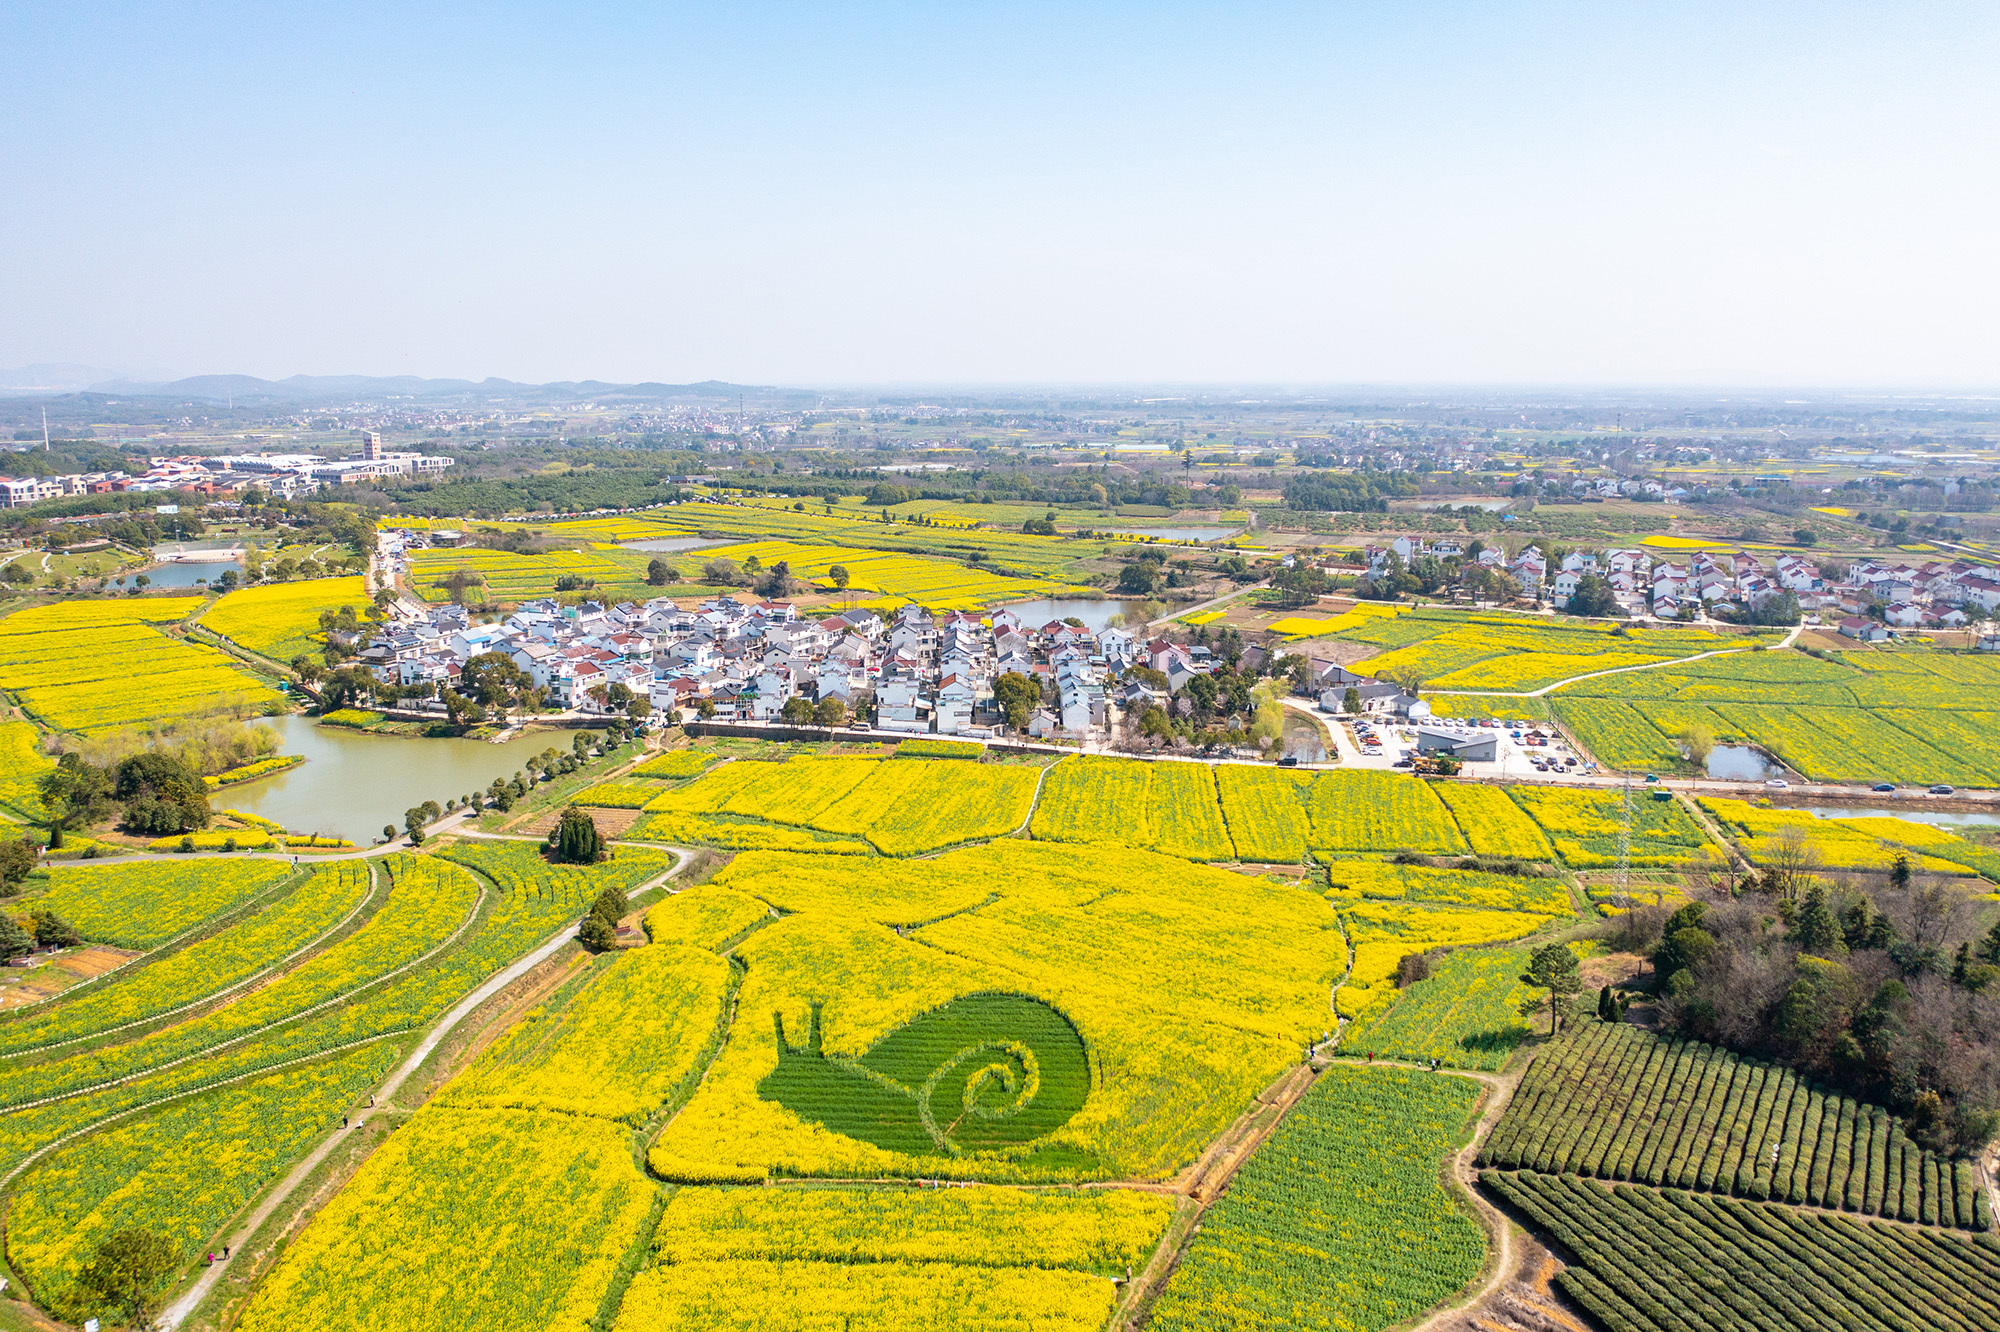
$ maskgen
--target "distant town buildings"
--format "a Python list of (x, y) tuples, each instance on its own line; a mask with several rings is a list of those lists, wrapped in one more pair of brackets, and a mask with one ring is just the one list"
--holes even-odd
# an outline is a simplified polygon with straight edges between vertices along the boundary
[(324, 484), (343, 485), (374, 479), (440, 474), (455, 464), (449, 456), (385, 451), (375, 432), (363, 432), (363, 455), (357, 459), (332, 460), (318, 455), (294, 454), (194, 455), (148, 459), (147, 471), (136, 476), (123, 471), (73, 474), (38, 478), (0, 477), (0, 508), (16, 508), (53, 498), (120, 491), (190, 491), (207, 495), (238, 493), (255, 486), (283, 499), (313, 494)]

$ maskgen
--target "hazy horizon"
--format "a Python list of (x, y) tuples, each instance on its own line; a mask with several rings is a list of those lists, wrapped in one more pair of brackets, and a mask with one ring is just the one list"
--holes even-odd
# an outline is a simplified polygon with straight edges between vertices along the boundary
[(745, 383), (792, 387), (1238, 386), (1966, 394), (2000, 383), (1998, 215), (2000, 13), (1939, 5), (1686, 5), (1667, 11), (1572, 4), (1056, 8), (615, 7), (558, 16), (521, 6), (284, 12), (223, 3), (169, 11), (116, 4), (0, 14), (16, 73), (0, 97), (10, 129), (0, 152), (16, 201), (0, 224), (0, 367), (73, 363), (155, 381), (218, 374)]

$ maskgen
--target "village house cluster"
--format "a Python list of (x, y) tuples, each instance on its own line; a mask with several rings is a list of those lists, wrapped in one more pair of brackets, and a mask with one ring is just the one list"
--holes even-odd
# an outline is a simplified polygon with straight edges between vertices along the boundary
[[(504, 653), (551, 706), (588, 713), (621, 711), (614, 699), (640, 697), (660, 719), (682, 720), (709, 704), (715, 718), (767, 722), (783, 718), (787, 702), (840, 700), (849, 715), (871, 717), (877, 729), (990, 737), (1005, 724), (994, 682), (1011, 672), (1038, 683), (1044, 705), (1032, 710), (1027, 732), (1081, 739), (1106, 730), (1120, 708), (1157, 700), (1218, 663), (1204, 647), (1142, 639), (1116, 626), (1094, 633), (1061, 620), (1033, 626), (1005, 608), (985, 619), (962, 611), (938, 616), (909, 604), (885, 617), (865, 608), (809, 619), (786, 601), (744, 602), (722, 596), (685, 607), (666, 597), (637, 603), (564, 605), (553, 599), (530, 600), (496, 623), (477, 623), (463, 606), (440, 606), (422, 620), (393, 623), (380, 631), (356, 656), (384, 684), (456, 689), (468, 662), (483, 653)], [(1167, 675), (1168, 691), (1117, 679), (1138, 663)]]
[[(1886, 629), (1951, 629), (2000, 612), (2000, 584), (1989, 567), (1961, 560), (1908, 565), (1869, 559), (1848, 562), (1842, 570), (1789, 553), (1769, 562), (1749, 552), (1694, 552), (1681, 562), (1635, 548), (1567, 552), (1552, 569), (1539, 547), (1532, 544), (1510, 559), (1500, 548), (1482, 548), (1474, 558), (1479, 565), (1513, 576), (1525, 597), (1564, 607), (1587, 575), (1603, 577), (1623, 611), (1632, 616), (1677, 620), (1724, 609), (1749, 613), (1790, 592), (1809, 621), (1836, 625), (1850, 637), (1883, 637)], [(1464, 558), (1465, 546), (1456, 540), (1427, 541), (1405, 535), (1385, 545), (1363, 547), (1371, 574), (1385, 570), (1393, 553), (1406, 566), (1419, 557)]]

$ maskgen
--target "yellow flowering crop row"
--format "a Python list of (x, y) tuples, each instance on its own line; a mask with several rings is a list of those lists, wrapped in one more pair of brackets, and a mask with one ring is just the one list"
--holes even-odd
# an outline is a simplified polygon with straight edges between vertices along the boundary
[(75, 602), (24, 610), (0, 621), (0, 687), (14, 692), (32, 714), (53, 726), (85, 732), (98, 732), (160, 720), (229, 713), (243, 716), (280, 701), (282, 697), (213, 649), (167, 637), (144, 622), (186, 614), (201, 604), (199, 597), (149, 603), (109, 601)]
[(40, 751), (39, 733), (32, 724), (24, 721), (0, 721), (0, 804), (30, 822), (45, 815), (38, 785), (39, 777), (54, 766), (54, 762)]
[(616, 1269), (633, 1245), (655, 1193), (632, 1161), (629, 1130), (614, 1121), (547, 1112), (436, 1107), (421, 1112), (382, 1142), (350, 1183), (298, 1233), (277, 1267), (254, 1293), (238, 1324), (245, 1332), (374, 1332), (386, 1328), (449, 1328), (467, 1332), (547, 1327), (582, 1332), (597, 1313)]
[(434, 863), (406, 857), (396, 869), (397, 881), (387, 900), (366, 924), (270, 984), (191, 1021), (160, 1029), (127, 1043), (17, 1070), (0, 1093), (10, 1105), (141, 1072), (198, 1052), (303, 1011), (421, 957), (454, 935), (477, 903), (478, 885), (462, 872), (437, 873)]
[(1430, 789), (1448, 807), (1472, 850), (1479, 855), (1541, 859), (1551, 858), (1554, 852), (1539, 826), (1499, 787), (1467, 782), (1440, 782), (1431, 784)]
[(1379, 1011), (1395, 998), (1397, 969), (1403, 956), (1439, 948), (1508, 941), (1534, 933), (1546, 925), (1552, 917), (1519, 912), (1370, 901), (1343, 908), (1342, 915), (1353, 951), (1352, 969), (1336, 996), (1341, 1015), (1356, 1019)]
[(881, 600), (895, 603), (914, 602), (936, 609), (967, 609), (1045, 596), (1065, 590), (1066, 584), (1048, 579), (1005, 577), (969, 567), (956, 560), (839, 546), (802, 545), (780, 541), (756, 541), (698, 551), (702, 561), (724, 558), (743, 563), (755, 556), (767, 569), (779, 562), (788, 563), (794, 576), (820, 582), (829, 581), (834, 565), (848, 568), (850, 593), (876, 592)]
[(546, 1005), (531, 1012), (446, 1089), (440, 1103), (460, 1107), (534, 1109), (635, 1120), (656, 1109), (691, 1068), (719, 1013), (730, 970), (726, 961), (712, 952), (667, 943), (619, 952), (558, 1009)]
[(665, 1263), (759, 1260), (797, 1262), (949, 1262), (982, 1267), (1023, 1266), (1103, 1271), (1144, 1266), (1172, 1214), (1172, 1200), (1157, 1194), (1117, 1189), (1044, 1193), (978, 1185), (937, 1189), (895, 1188), (683, 1189), (674, 1195), (655, 1234), (654, 1253)]
[(673, 1196), (655, 1237), (655, 1264), (636, 1278), (614, 1327), (632, 1332), (663, 1328), (992, 1328), (1083, 1329), (1099, 1327), (1109, 1315), (1113, 1291), (1101, 1273), (1143, 1267), (1173, 1211), (1170, 1199), (1122, 1189), (1066, 1194), (974, 1187), (939, 1189), (683, 1189)]
[(640, 809), (662, 793), (662, 788), (656, 784), (642, 781), (621, 780), (599, 783), (583, 790), (570, 798), (572, 803), (583, 806)]
[(199, 620), (206, 628), (254, 652), (288, 663), (297, 653), (317, 654), (325, 639), (318, 619), (322, 612), (351, 606), (359, 616), (371, 603), (362, 576), (358, 575), (261, 585), (225, 593)]
[(1312, 824), (1311, 845), (1315, 851), (1381, 851), (1404, 849), (1435, 853), (1462, 853), (1469, 847), (1454, 821), (1431, 788), (1431, 784), (1398, 774), (1378, 771), (1337, 771), (1318, 774), (1312, 785), (1309, 813)]
[(830, 855), (873, 856), (874, 848), (864, 841), (837, 838), (805, 830), (773, 826), (765, 822), (694, 813), (650, 813), (625, 835), (628, 840), (647, 840), (677, 844), (699, 844), (734, 850), (763, 849), (807, 851)]
[(702, 949), (715, 950), (772, 914), (770, 905), (754, 897), (725, 888), (709, 886), (699, 892), (683, 891), (669, 896), (647, 911), (643, 921), (650, 939), (657, 944), (673, 944)]
[(1739, 800), (1705, 797), (1699, 803), (1719, 821), (1741, 834), (1744, 852), (1756, 863), (1768, 863), (1787, 828), (1802, 833), (1818, 867), (1835, 870), (1888, 870), (1898, 854), (1906, 855), (1914, 866), (1932, 872), (1961, 875), (1983, 872), (1991, 876), (2000, 868), (2000, 855), (1942, 829), (1894, 817), (1818, 818), (1808, 811), (1761, 808)]
[(1306, 807), (1313, 775), (1278, 769), (1237, 764), (1218, 765), (1216, 775), (1225, 819), (1239, 859), (1252, 862), (1296, 864), (1303, 859), (1311, 830)]
[[(203, 777), (204, 783), (211, 790), (252, 781), (303, 762), (303, 755), (274, 755), (217, 774)], [(267, 822), (267, 826), (278, 827)]]
[(33, 905), (44, 906), (77, 926), (87, 939), (135, 949), (150, 949), (271, 889), (291, 872), (279, 862), (246, 860), (238, 862), (158, 862), (50, 870), (51, 886)]
[(156, 838), (147, 843), (147, 850), (153, 852), (174, 852), (186, 848), (197, 851), (219, 851), (229, 847), (245, 850), (267, 848), (273, 844), (273, 839), (267, 831), (248, 829), (229, 829), (176, 834)]
[(0, 622), (0, 643), (20, 636), (39, 633), (55, 633), (120, 624), (169, 623), (182, 620), (206, 603), (203, 595), (67, 601), (22, 611)]
[(930, 1332), (991, 1332), (995, 1329), (1032, 1329), (1036, 1332), (1096, 1332), (1110, 1319), (1115, 1295), (1109, 1279), (1077, 1272), (893, 1261), (864, 1263), (700, 1262), (653, 1267), (635, 1276), (622, 1304), (613, 1332), (663, 1332), (785, 1329), (789, 1332), (897, 1332), (918, 1327)]
[(1215, 771), (1207, 764), (1171, 762), (1143, 763), (1125, 759), (1083, 756), (1061, 762), (1049, 771), (1031, 828), (1032, 836), (1042, 840), (1082, 842), (1106, 841), (1148, 848), (1194, 860), (1235, 860), (1237, 853), (1223, 818)]
[(160, 958), (97, 983), (55, 1004), (0, 1026), (0, 1055), (74, 1040), (175, 1009), (234, 985), (320, 937), (357, 906), (368, 890), (367, 870), (360, 866), (339, 865), (312, 872), (288, 896), (232, 926)]
[[(657, 815), (725, 814), (861, 838), (890, 856), (918, 854), (961, 842), (1013, 833), (1028, 817), (1039, 772), (1023, 765), (969, 764), (955, 760), (794, 757), (782, 763), (736, 762), (723, 765), (694, 781), (656, 796), (644, 808)], [(700, 836), (713, 822), (648, 821), (642, 837)], [(770, 845), (750, 835), (723, 845)]]
[(633, 769), (630, 776), (676, 780), (697, 776), (718, 757), (706, 750), (684, 749), (662, 753)]
[(1336, 860), (1328, 866), (1332, 900), (1342, 904), (1368, 899), (1397, 899), (1559, 915), (1573, 910), (1569, 890), (1562, 881), (1399, 864), (1378, 860)]
[[(1625, 815), (1620, 791), (1523, 785), (1507, 788), (1509, 794), (1544, 831), (1558, 854), (1571, 868), (1603, 868), (1617, 864)], [(1700, 854), (1709, 841), (1697, 823), (1677, 801), (1652, 799), (1634, 792), (1631, 809), (1630, 864), (1642, 866), (1675, 866)]]
[(32, 1168), (18, 1187), (9, 1219), (9, 1257), (47, 1308), (73, 1324), (94, 1316), (109, 1320), (117, 1311), (76, 1289), (75, 1278), (100, 1241), (115, 1231), (139, 1227), (164, 1238), (179, 1251), (182, 1262), (193, 1264), (218, 1230), (273, 1181), (306, 1144), (337, 1125), (342, 1112), (385, 1076), (400, 1052), (393, 1044), (377, 1043), (176, 1104), (61, 1149)]

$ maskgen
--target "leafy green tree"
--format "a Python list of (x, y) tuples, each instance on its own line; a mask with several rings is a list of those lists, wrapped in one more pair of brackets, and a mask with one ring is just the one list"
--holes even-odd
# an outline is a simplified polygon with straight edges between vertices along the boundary
[(1565, 613), (1576, 616), (1608, 617), (1618, 614), (1620, 608), (1614, 590), (1606, 579), (1594, 573), (1582, 576), (1575, 591), (1570, 596), (1564, 606)]
[(616, 925), (593, 913), (586, 917), (579, 928), (577, 937), (580, 943), (589, 948), (600, 952), (615, 947), (617, 942)]
[(795, 695), (783, 704), (780, 715), (788, 723), (795, 725), (810, 725), (814, 717), (814, 706), (812, 701), (800, 695)]
[(837, 696), (829, 696), (818, 701), (814, 710), (814, 721), (820, 725), (827, 726), (837, 726), (845, 724), (847, 720), (847, 708), (845, 702)]
[(610, 885), (603, 889), (592, 902), (591, 914), (605, 917), (615, 924), (630, 912), (629, 900), (623, 890), (615, 885)]
[(581, 864), (594, 864), (604, 858), (603, 841), (591, 817), (581, 809), (573, 805), (564, 809), (557, 826), (551, 835), (549, 845), (555, 863)]
[(467, 661), (461, 672), (459, 689), (488, 707), (508, 707), (525, 678), (510, 656), (498, 652), (488, 652), (475, 655)]
[(51, 910), (33, 912), (31, 917), (36, 944), (43, 947), (72, 947), (83, 943), (81, 931)]
[(88, 764), (76, 753), (65, 753), (58, 761), (57, 765), (39, 779), (38, 788), (44, 804), (51, 849), (61, 848), (63, 831), (96, 822), (111, 812), (114, 788), (107, 770)]
[(574, 734), (572, 745), (573, 753), (578, 760), (583, 760), (588, 757), (591, 746), (592, 735), (585, 731), (579, 731)]
[(1546, 998), (1522, 1001), (1520, 1008), (1524, 1016), (1533, 1015), (1546, 1001), (1550, 1020), (1550, 1035), (1557, 1033), (1561, 1009), (1583, 991), (1583, 983), (1579, 975), (1576, 957), (1565, 944), (1552, 943), (1536, 949), (1531, 956), (1527, 970), (1519, 978), (1524, 985), (1546, 991)]
[(38, 851), (32, 839), (25, 836), (18, 839), (0, 837), (0, 897), (11, 896), (19, 891), (19, 886), (35, 868), (38, 862)]
[(1362, 712), (1362, 702), (1356, 686), (1351, 685), (1346, 688), (1343, 700), (1343, 710), (1352, 716)]
[(834, 565), (828, 571), (829, 577), (834, 586), (838, 591), (845, 592), (850, 585), (851, 579), (850, 571), (843, 565)]
[(150, 1327), (170, 1278), (180, 1260), (179, 1249), (167, 1239), (142, 1229), (125, 1229), (112, 1234), (97, 1245), (94, 1257), (78, 1274), (75, 1283), (79, 1293), (117, 1309), (132, 1327)]
[(654, 558), (648, 562), (646, 573), (646, 582), (652, 586), (665, 586), (674, 579), (674, 568), (662, 559)]
[(1116, 590), (1124, 594), (1134, 596), (1149, 596), (1155, 591), (1160, 580), (1159, 565), (1141, 560), (1126, 564), (1121, 570), (1116, 585)]
[(426, 822), (426, 811), (420, 806), (406, 810), (404, 825), (412, 845), (420, 845), (424, 839), (423, 829)]
[(1009, 671), (998, 677), (994, 685), (995, 698), (1009, 726), (1017, 730), (1025, 729), (1034, 709), (1040, 705), (1042, 697), (1040, 686), (1033, 679), (1018, 672)]
[(16, 919), (0, 911), (0, 961), (27, 953), (34, 945), (33, 936)]

